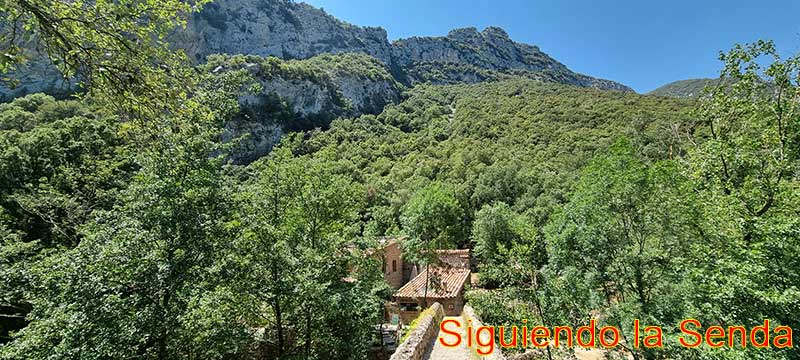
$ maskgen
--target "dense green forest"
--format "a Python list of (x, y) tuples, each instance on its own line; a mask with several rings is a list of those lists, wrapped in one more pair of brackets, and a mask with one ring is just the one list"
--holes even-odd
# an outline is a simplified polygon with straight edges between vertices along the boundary
[(315, 154), (331, 148), (342, 173), (352, 174), (354, 180), (369, 187), (367, 235), (393, 234), (402, 232), (400, 219), (403, 206), (416, 191), (434, 181), (448, 183), (465, 214), (459, 221), (461, 232), (451, 245), (468, 246), (470, 224), (483, 205), (504, 201), (522, 213), (528, 211), (538, 226), (547, 219), (554, 206), (562, 202), (582, 167), (596, 154), (609, 147), (617, 138), (626, 136), (636, 140), (638, 149), (648, 157), (659, 159), (677, 156), (684, 151), (682, 133), (693, 130), (687, 104), (680, 101), (616, 92), (607, 92), (520, 79), (508, 81), (454, 86), (418, 86), (407, 92), (404, 103), (388, 107), (379, 115), (334, 121), (330, 130), (314, 132), (294, 148), (296, 154)]
[[(573, 87), (510, 74), (477, 84), (419, 85), (405, 90), (401, 102), (386, 106), (379, 114), (348, 117), (343, 110), (324, 128), (287, 134), (270, 154), (247, 165), (233, 162), (238, 141), (222, 142), (225, 123), (255, 110), (239, 107), (241, 98), (252, 94), (259, 85), (244, 63), (258, 62), (267, 71), (328, 84), (336, 72), (356, 72), (361, 79), (394, 81), (386, 69), (365, 55), (321, 56), (308, 60), (219, 56), (196, 68), (162, 39), (199, 4), (180, 1), (98, 2), (91, 7), (97, 22), (78, 22), (85, 10), (80, 3), (29, 0), (0, 3), (4, 21), (32, 32), (64, 74), (81, 74), (83, 90), (65, 101), (37, 93), (0, 104), (0, 350), (0, 359), (249, 359), (364, 359), (372, 342), (372, 326), (382, 320), (384, 301), (391, 293), (371, 252), (381, 235), (409, 235), (405, 250), (411, 258), (436, 247), (471, 248), (478, 261), (479, 287), (468, 292), (469, 302), (487, 324), (584, 324), (591, 318), (623, 329), (622, 346), (636, 359), (800, 359), (797, 348), (691, 349), (677, 346), (677, 322), (692, 317), (706, 326), (761, 325), (764, 319), (800, 330), (800, 71), (800, 57), (781, 58), (770, 41), (738, 46), (721, 55), (721, 76), (736, 81), (695, 101)], [(657, 350), (632, 348), (633, 319), (665, 328), (666, 346)], [(22, 47), (9, 47), (0, 63), (2, 74), (12, 74), (26, 61)], [(280, 121), (293, 122), (283, 103), (273, 103), (258, 111), (283, 114)], [(541, 357), (559, 358), (568, 354), (548, 352)]]
[(722, 85), (729, 85), (729, 81), (717, 79), (704, 79), (689, 79), (676, 81), (662, 86), (647, 93), (650, 95), (683, 98), (697, 98), (704, 94), (704, 90), (708, 87), (713, 88)]

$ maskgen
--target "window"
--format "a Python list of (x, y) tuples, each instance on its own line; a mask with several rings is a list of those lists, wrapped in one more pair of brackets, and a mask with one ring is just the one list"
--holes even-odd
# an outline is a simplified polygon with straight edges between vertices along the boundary
[(396, 260), (393, 260), (392, 263), (392, 270), (393, 272), (397, 272), (397, 264)]

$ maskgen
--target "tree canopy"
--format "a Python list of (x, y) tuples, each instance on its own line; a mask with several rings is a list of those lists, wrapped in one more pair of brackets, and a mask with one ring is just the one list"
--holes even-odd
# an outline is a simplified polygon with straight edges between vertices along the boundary
[[(239, 103), (259, 86), (244, 62), (258, 62), (266, 78), (279, 72), (296, 81), (327, 83), (335, 74), (352, 73), (354, 79), (391, 80), (387, 69), (366, 55), (326, 55), (307, 60), (213, 56), (205, 66), (192, 67), (165, 39), (206, 1), (0, 1), (3, 51), (0, 70), (7, 82), (30, 61), (38, 61), (29, 45), (38, 43), (48, 61), (81, 82), (84, 93), (66, 101), (36, 93), (0, 104), (0, 277), (0, 359), (107, 358), (184, 359), (194, 358), (365, 359), (390, 294), (374, 253), (381, 235), (408, 235), (403, 245), (406, 258), (417, 264), (433, 264), (434, 249), (472, 248), (481, 287), (466, 296), (487, 324), (506, 325), (529, 319), (536, 324), (583, 324), (590, 318), (623, 329), (622, 345), (634, 359), (798, 359), (797, 349), (679, 349), (675, 323), (689, 317), (713, 325), (760, 325), (765, 318), (800, 330), (796, 312), (800, 304), (800, 57), (781, 58), (771, 41), (742, 45), (722, 54), (722, 77), (731, 81), (692, 101), (565, 86), (509, 74), (490, 82), (441, 86), (425, 84), (406, 89), (401, 102), (386, 106), (379, 114), (350, 117), (342, 110), (328, 128), (287, 134), (268, 155), (248, 165), (234, 163), (238, 139), (225, 139), (225, 126), (245, 113)], [(632, 319), (665, 327), (668, 347), (647, 350), (632, 348)], [(569, 355), (548, 349), (547, 357)]]

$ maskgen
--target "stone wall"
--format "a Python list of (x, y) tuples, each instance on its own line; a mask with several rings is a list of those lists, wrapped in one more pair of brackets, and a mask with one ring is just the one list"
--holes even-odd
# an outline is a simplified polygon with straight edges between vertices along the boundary
[[(471, 321), (471, 325), (474, 329), (484, 325), (481, 320), (475, 313), (473, 308), (469, 305), (464, 305), (462, 316), (467, 322)], [(489, 360), (504, 360), (506, 359), (499, 348), (500, 347), (495, 346), (494, 350), (491, 354), (479, 357), (482, 359)], [(483, 331), (481, 342), (486, 344), (489, 340), (487, 337), (490, 335)], [(477, 349), (473, 348), (472, 350), (474, 351)]]
[(417, 327), (411, 332), (406, 341), (400, 345), (389, 360), (421, 360), (432, 343), (434, 339), (438, 334), (440, 324), (444, 317), (444, 310), (440, 303), (435, 303), (429, 308), (433, 310), (433, 314), (426, 316), (419, 320)]
[(463, 295), (453, 298), (441, 299), (441, 303), (443, 307), (446, 316), (458, 316), (462, 313), (464, 305), (464, 300)]
[(386, 280), (392, 288), (392, 289), (397, 290), (405, 284), (404, 279), (403, 270), (402, 252), (397, 241), (388, 245), (384, 249), (384, 257), (385, 271), (384, 276)]

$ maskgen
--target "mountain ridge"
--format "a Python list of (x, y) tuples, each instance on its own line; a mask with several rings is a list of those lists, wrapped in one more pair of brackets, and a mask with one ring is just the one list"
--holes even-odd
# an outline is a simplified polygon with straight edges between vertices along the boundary
[(713, 87), (726, 82), (718, 78), (692, 78), (690, 79), (677, 80), (663, 85), (645, 94), (649, 95), (680, 98), (697, 98), (701, 96), (705, 88), (709, 86)]
[[(596, 78), (575, 72), (540, 50), (537, 46), (513, 41), (502, 28), (491, 26), (479, 31), (473, 27), (453, 29), (445, 36), (418, 36), (390, 41), (384, 28), (353, 25), (309, 4), (287, 0), (218, 0), (206, 5), (201, 11), (190, 15), (185, 29), (177, 29), (169, 39), (179, 49), (183, 50), (194, 63), (201, 64), (212, 54), (273, 56), (286, 60), (307, 59), (324, 54), (359, 52), (372, 56), (388, 66), (397, 80), (406, 85), (422, 83), (445, 84), (468, 83), (498, 80), (519, 76), (544, 81), (616, 91), (634, 92), (630, 87), (614, 81)], [(23, 83), (17, 90), (0, 86), (0, 98), (12, 98), (35, 92), (65, 93), (65, 83), (44, 54), (35, 54), (27, 67), (19, 69), (18, 74), (25, 74)], [(75, 81), (67, 81), (66, 85), (74, 87)]]
[[(417, 36), (389, 41), (386, 30), (380, 27), (364, 27), (351, 24), (306, 3), (283, 0), (220, 0), (206, 6), (203, 10), (192, 17), (179, 43), (190, 44), (183, 48), (194, 61), (202, 62), (206, 56), (216, 53), (274, 56), (284, 59), (304, 59), (325, 53), (362, 52), (377, 58), (392, 68), (396, 77), (407, 85), (423, 82), (445, 83), (473, 82), (486, 80), (478, 76), (463, 76), (456, 78), (435, 79), (420, 73), (416, 66), (433, 64), (440, 68), (453, 65), (477, 67), (477, 69), (508, 74), (513, 71), (533, 72), (526, 77), (578, 86), (629, 92), (634, 90), (620, 83), (573, 72), (564, 65), (540, 50), (537, 46), (513, 41), (501, 27), (491, 26), (479, 32), (475, 27), (453, 29), (445, 36)], [(409, 72), (417, 76), (407, 77)]]

